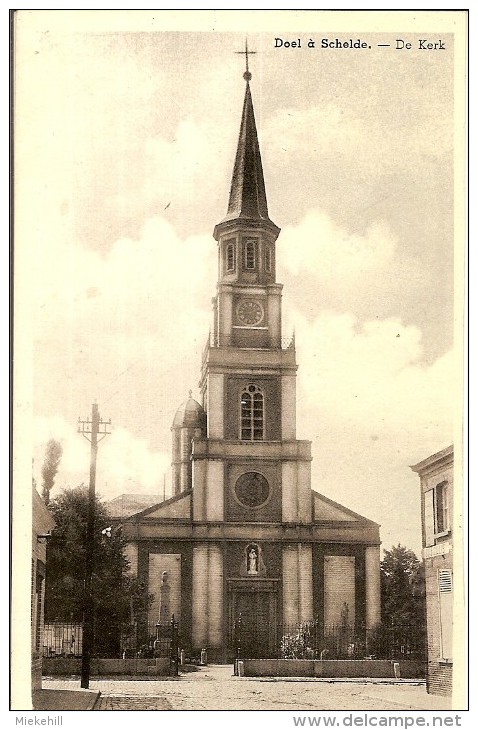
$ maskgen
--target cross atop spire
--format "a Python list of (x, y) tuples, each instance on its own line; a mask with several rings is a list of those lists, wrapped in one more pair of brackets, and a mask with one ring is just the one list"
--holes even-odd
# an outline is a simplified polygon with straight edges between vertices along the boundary
[(252, 75), (249, 71), (249, 65), (248, 61), (249, 55), (253, 54), (257, 54), (256, 53), (255, 51), (249, 51), (248, 49), (247, 38), (246, 36), (245, 43), (245, 51), (239, 51), (234, 53), (238, 54), (245, 55), (246, 66), (246, 70), (244, 74), (243, 73), (243, 78), (248, 82), (252, 79)]
[(222, 230), (229, 229), (239, 221), (254, 227), (259, 226), (269, 228), (277, 238), (280, 229), (269, 219), (262, 165), (250, 87), (249, 82), (252, 76), (249, 70), (249, 55), (256, 53), (249, 50), (246, 38), (245, 45), (245, 50), (236, 52), (246, 56), (246, 71), (244, 75), (246, 87), (239, 136), (230, 189), (228, 208), (226, 216), (214, 229), (214, 236), (217, 240)]

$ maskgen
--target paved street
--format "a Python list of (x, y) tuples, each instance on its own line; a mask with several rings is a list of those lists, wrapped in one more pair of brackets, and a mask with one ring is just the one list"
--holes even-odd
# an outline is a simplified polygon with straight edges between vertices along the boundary
[[(385, 680), (355, 681), (338, 681), (306, 679), (240, 678), (232, 676), (232, 667), (215, 665), (182, 675), (179, 679), (136, 680), (126, 679), (95, 679), (90, 682), (90, 689), (100, 691), (101, 695), (96, 710), (291, 710), (309, 712), (328, 710), (367, 710), (371, 711), (430, 710), (450, 710), (450, 699), (428, 695), (423, 683), (398, 682)], [(76, 689), (79, 685), (78, 680), (61, 680), (44, 678), (43, 687), (49, 689)]]

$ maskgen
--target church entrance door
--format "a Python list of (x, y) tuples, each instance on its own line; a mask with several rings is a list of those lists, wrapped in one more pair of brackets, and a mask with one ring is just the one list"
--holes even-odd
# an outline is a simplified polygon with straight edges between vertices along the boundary
[[(236, 645), (239, 639), (241, 658), (270, 658), (275, 656), (277, 652), (277, 597), (276, 586), (269, 581), (258, 581), (250, 582), (243, 581), (231, 590), (230, 616), (231, 630), (230, 635)], [(234, 625), (237, 629), (234, 635)]]

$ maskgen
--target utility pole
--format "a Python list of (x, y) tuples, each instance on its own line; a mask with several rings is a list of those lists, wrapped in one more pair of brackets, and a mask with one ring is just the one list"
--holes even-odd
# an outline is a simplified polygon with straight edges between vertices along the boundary
[(111, 424), (111, 419), (107, 422), (100, 419), (97, 403), (93, 403), (91, 419), (84, 420), (78, 419), (78, 430), (91, 444), (89, 494), (87, 522), (84, 597), (83, 628), (82, 655), (81, 680), (81, 687), (88, 689), (90, 676), (91, 653), (93, 641), (93, 605), (92, 580), (94, 565), (95, 502), (96, 471), (97, 451), (98, 443), (109, 433), (108, 428)]

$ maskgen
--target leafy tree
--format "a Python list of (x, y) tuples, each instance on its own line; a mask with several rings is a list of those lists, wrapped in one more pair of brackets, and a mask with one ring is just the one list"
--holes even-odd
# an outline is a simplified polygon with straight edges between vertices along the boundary
[[(125, 541), (120, 531), (113, 528), (110, 536), (101, 532), (111, 526), (111, 520), (105, 507), (97, 496), (95, 507), (94, 564), (92, 583), (95, 634), (94, 651), (97, 655), (110, 656), (119, 655), (121, 634), (129, 628), (134, 618), (146, 612), (151, 598), (136, 578), (129, 574), (129, 564), (124, 554)], [(73, 489), (67, 489), (50, 502), (49, 507), (56, 523), (47, 547), (47, 571), (45, 605), (45, 622), (82, 623), (83, 612), (86, 545), (86, 532), (88, 509), (88, 489), (82, 485)]]
[(413, 625), (424, 624), (426, 612), (425, 597), (425, 584), (423, 564), (412, 551), (399, 544), (389, 551), (385, 551), (381, 566), (382, 622), (387, 625)]
[(412, 655), (423, 658), (426, 653), (426, 610), (424, 569), (422, 563), (412, 551), (399, 544), (389, 551), (385, 551), (381, 566), (381, 610), (382, 622), (372, 638), (377, 653), (384, 656)]
[(41, 472), (42, 472), (42, 495), (46, 504), (49, 504), (50, 498), (50, 493), (54, 485), (55, 479), (63, 451), (62, 445), (57, 440), (51, 439), (47, 442), (45, 457)]

